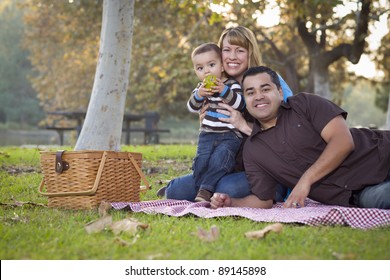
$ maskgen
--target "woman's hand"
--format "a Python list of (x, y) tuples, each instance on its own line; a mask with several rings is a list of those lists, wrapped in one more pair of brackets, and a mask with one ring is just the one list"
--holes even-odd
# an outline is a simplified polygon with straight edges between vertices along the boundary
[(201, 125), (204, 118), (205, 118), (206, 112), (209, 106), (209, 104), (205, 104), (201, 109), (199, 113), (200, 124), (201, 122)]
[(244, 118), (240, 112), (232, 108), (231, 106), (224, 103), (219, 103), (218, 105), (224, 109), (217, 109), (217, 112), (226, 115), (230, 117), (228, 118), (219, 118), (220, 121), (232, 124), (235, 128), (239, 129), (243, 134), (250, 135), (252, 132), (252, 126), (249, 124), (247, 122)]

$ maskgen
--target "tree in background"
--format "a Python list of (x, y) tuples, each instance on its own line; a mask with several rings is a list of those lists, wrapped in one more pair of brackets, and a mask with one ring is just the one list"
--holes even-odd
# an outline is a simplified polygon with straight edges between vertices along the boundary
[(225, 26), (220, 22), (221, 16), (209, 10), (209, 1), (158, 1), (149, 0), (145, 1), (136, 1), (133, 41), (133, 62), (131, 70), (131, 85), (126, 107), (131, 111), (143, 111), (157, 110), (164, 115), (189, 116), (185, 105), (192, 90), (196, 86), (197, 81), (194, 75), (190, 57), (193, 47), (201, 43), (212, 41), (216, 42)]
[(75, 150), (120, 150), (122, 127), (125, 105), (126, 94), (128, 86), (131, 58), (134, 6), (134, 0), (104, 0), (102, 26), (100, 41), (99, 56), (97, 65), (92, 93), (83, 127), (76, 143)]
[(25, 12), (24, 20), (26, 25), (26, 29), (24, 45), (30, 52), (30, 58), (35, 70), (35, 74), (31, 79), (34, 89), (38, 92), (38, 96), (45, 111), (66, 110), (86, 110), (91, 94), (99, 47), (99, 33), (101, 26), (103, 1), (69, 1), (27, 0), (22, 6)]
[(0, 63), (0, 123), (16, 123), (24, 126), (33, 125), (43, 118), (44, 114), (39, 106), (39, 102), (28, 78), (32, 71), (32, 67), (28, 58), (28, 52), (22, 48), (21, 41), (23, 37), (24, 29), (22, 18), (22, 12), (17, 6), (18, 1), (2, 1), (0, 5)]
[[(376, 105), (381, 108), (385, 113), (387, 109), (386, 125), (386, 129), (390, 129), (390, 49), (387, 47), (390, 46), (390, 31), (382, 39), (381, 45), (378, 51), (378, 55), (376, 61), (377, 67), (382, 71), (384, 75), (383, 80), (377, 83), (377, 92)], [(390, 29), (390, 16), (388, 19), (388, 25)]]
[[(387, 1), (385, 6), (378, 5), (384, 0), (334, 1), (301, 0), (251, 1), (218, 1), (221, 7), (212, 6), (210, 1), (175, 1), (171, 0), (157, 1), (150, 0), (142, 1), (138, 0), (135, 4), (135, 14), (132, 57), (132, 64), (126, 109), (135, 112), (141, 112), (147, 110), (157, 110), (164, 114), (180, 116), (188, 115), (184, 104), (196, 81), (192, 71), (189, 56), (193, 47), (201, 42), (210, 41), (217, 41), (222, 30), (227, 26), (239, 24), (247, 26), (254, 31), (260, 44), (264, 62), (282, 74), (295, 92), (303, 90), (319, 93), (341, 103), (345, 80), (352, 78), (346, 74), (346, 60), (357, 62), (363, 52), (368, 52), (366, 38), (370, 31), (369, 27), (376, 21), (381, 13), (389, 13)], [(31, 51), (33, 64), (38, 74), (33, 81), (34, 87), (39, 93), (45, 110), (86, 108), (90, 96), (98, 51), (98, 42), (101, 19), (101, 1), (89, 1), (75, 0), (70, 3), (64, 1), (30, 0), (26, 12), (26, 21), (28, 25), (26, 44)], [(260, 15), (269, 6), (280, 9), (280, 23), (274, 26), (266, 27), (259, 25)], [(344, 3), (356, 3), (351, 11), (341, 15), (335, 13), (335, 8)]]
[(356, 8), (344, 16), (337, 17), (334, 11), (336, 5), (343, 4), (340, 0), (326, 1), (306, 0), (304, 1), (293, 1), (291, 10), (295, 12), (296, 23), (299, 34), (306, 47), (309, 57), (309, 76), (307, 89), (329, 99), (333, 98), (332, 97), (329, 84), (329, 66), (342, 58), (348, 59), (351, 63), (356, 64), (359, 62), (361, 56), (365, 50), (366, 43), (366, 39), (369, 34), (368, 27), (373, 8), (371, 0), (362, 0), (356, 2)]

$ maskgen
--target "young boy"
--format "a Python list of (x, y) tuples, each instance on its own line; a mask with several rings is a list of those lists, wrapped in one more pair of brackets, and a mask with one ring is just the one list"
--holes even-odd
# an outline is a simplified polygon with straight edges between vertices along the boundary
[[(218, 103), (223, 102), (238, 110), (243, 110), (245, 105), (240, 84), (236, 81), (227, 77), (222, 66), (221, 51), (219, 47), (213, 43), (206, 43), (196, 47), (191, 56), (195, 73), (201, 82), (193, 92), (187, 104), (187, 106), (190, 112), (199, 113), (204, 105), (208, 105), (204, 119), (202, 120), (199, 137), (196, 157), (194, 158), (192, 170), (195, 181), (195, 187), (200, 189), (194, 201), (209, 201), (215, 191), (215, 187), (217, 183), (224, 175), (233, 171), (235, 164), (235, 156), (241, 144), (242, 136), (239, 131), (230, 124), (220, 121), (219, 118), (226, 118), (230, 117), (217, 112), (218, 107)], [(205, 81), (206, 77), (212, 75), (216, 77), (214, 85), (210, 86)]]

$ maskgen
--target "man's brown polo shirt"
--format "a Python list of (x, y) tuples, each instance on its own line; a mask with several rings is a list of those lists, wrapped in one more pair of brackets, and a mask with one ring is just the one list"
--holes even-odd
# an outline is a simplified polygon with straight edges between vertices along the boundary
[[(322, 139), (320, 134), (323, 128), (336, 116), (341, 115), (346, 119), (347, 113), (335, 104), (316, 95), (303, 93), (288, 98), (288, 103), (283, 102), (279, 109), (277, 122), (275, 127), (262, 131), (258, 122), (256, 120), (252, 134), (247, 140), (244, 147), (244, 159), (245, 169), (251, 188), (252, 193), (262, 200), (274, 199), (277, 183), (293, 188), (301, 176), (318, 158), (326, 146), (326, 142)], [(364, 186), (378, 184), (384, 181), (389, 172), (390, 166), (390, 131), (350, 128), (355, 144), (355, 149), (337, 169), (312, 186), (308, 197), (322, 203), (346, 206), (351, 206), (350, 199), (353, 191), (361, 190)]]

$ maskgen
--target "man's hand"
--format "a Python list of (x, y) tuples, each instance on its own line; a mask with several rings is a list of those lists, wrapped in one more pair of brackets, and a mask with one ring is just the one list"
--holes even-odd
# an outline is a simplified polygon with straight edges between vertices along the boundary
[(288, 208), (298, 208), (303, 207), (305, 206), (304, 202), (310, 191), (311, 187), (311, 185), (303, 182), (300, 180), (294, 188), (288, 197), (283, 206), (283, 207)]
[(222, 193), (214, 193), (214, 194), (211, 199), (211, 208), (214, 209), (220, 208), (223, 207), (231, 207), (232, 203), (232, 201), (229, 195)]

